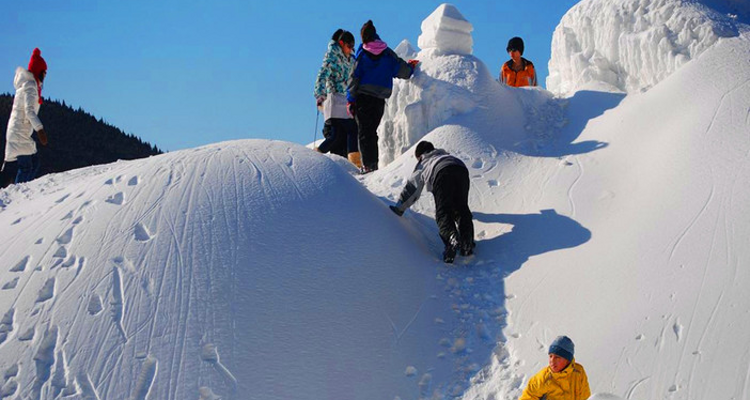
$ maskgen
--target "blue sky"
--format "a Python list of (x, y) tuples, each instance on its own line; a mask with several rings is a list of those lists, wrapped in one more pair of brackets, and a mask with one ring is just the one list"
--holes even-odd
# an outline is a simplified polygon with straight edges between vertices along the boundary
[[(82, 108), (96, 116), (165, 150), (177, 150), (225, 140), (244, 138), (263, 138), (284, 140), (306, 144), (313, 140), (316, 114), (312, 92), (315, 78), (332, 32), (339, 27), (352, 31), (359, 45), (359, 30), (366, 19), (372, 19), (381, 37), (394, 49), (402, 39), (407, 39), (416, 47), (421, 23), (441, 2), (416, 0), (409, 2), (390, 0), (369, 3), (323, 0), (315, 2), (205, 1), (163, 1), (95, 2), (41, 0), (33, 3), (13, 2), (4, 5), (0, 20), (0, 93), (13, 92), (12, 80), (16, 66), (27, 66), (33, 47), (39, 47), (50, 68), (43, 95)], [(578, 0), (468, 1), (452, 2), (473, 25), (474, 55), (485, 62), (495, 76), (508, 56), (504, 49), (510, 36), (522, 36), (526, 43), (525, 57), (535, 63), (541, 85), (546, 77), (552, 33), (560, 19)], [(53, 138), (55, 127), (45, 126), (48, 133)]]

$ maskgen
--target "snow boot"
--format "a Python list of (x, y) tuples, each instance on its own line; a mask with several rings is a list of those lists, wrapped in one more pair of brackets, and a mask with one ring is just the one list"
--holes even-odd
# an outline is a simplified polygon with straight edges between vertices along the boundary
[(466, 244), (466, 243), (461, 246), (460, 253), (461, 256), (469, 256), (473, 255), (473, 250), (476, 246), (476, 243), (472, 240), (470, 243)]
[(362, 168), (361, 157), (361, 153), (359, 152), (350, 152), (352, 153), (348, 153), (348, 160), (358, 168), (360, 169)]
[(449, 245), (445, 247), (443, 254), (443, 261), (446, 263), (451, 264), (454, 262), (456, 254), (456, 249), (453, 245)]
[(445, 247), (443, 254), (443, 259), (445, 263), (452, 264), (455, 259), (456, 253), (459, 246), (458, 242), (453, 234), (449, 240)]

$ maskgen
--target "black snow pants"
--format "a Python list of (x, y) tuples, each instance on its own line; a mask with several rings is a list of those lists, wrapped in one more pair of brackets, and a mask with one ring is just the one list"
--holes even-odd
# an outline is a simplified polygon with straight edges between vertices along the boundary
[[(434, 196), (436, 208), (436, 220), (441, 238), (446, 247), (450, 244), (457, 244), (463, 248), (471, 248), (474, 240), (473, 216), (468, 206), (468, 196), (470, 184), (468, 169), (459, 165), (450, 165), (439, 171), (434, 181), (432, 191)], [(455, 237), (456, 243), (451, 243), (451, 237)]]
[(318, 147), (319, 151), (323, 153), (330, 153), (338, 155), (342, 157), (347, 158), (348, 153), (357, 152), (357, 124), (353, 119), (333, 118), (326, 120), (323, 129), (323, 135), (325, 139)]
[(359, 150), (361, 154), (362, 166), (369, 170), (377, 170), (379, 159), (377, 129), (384, 114), (385, 100), (380, 98), (363, 94), (358, 94), (356, 99), (355, 110), (355, 117), (359, 131)]

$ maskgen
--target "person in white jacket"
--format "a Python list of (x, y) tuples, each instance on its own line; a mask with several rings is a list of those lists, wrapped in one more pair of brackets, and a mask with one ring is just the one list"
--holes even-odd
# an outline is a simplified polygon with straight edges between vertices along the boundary
[(32, 137), (33, 132), (36, 131), (40, 144), (47, 146), (47, 136), (43, 125), (38, 116), (38, 112), (43, 101), (41, 95), (42, 86), (47, 72), (47, 64), (41, 56), (41, 51), (37, 48), (33, 51), (27, 70), (20, 66), (16, 70), (14, 85), (16, 91), (11, 113), (6, 132), (6, 143), (3, 170), (7, 170), (8, 164), (15, 163), (17, 167), (17, 173), (15, 179), (15, 183), (27, 182), (35, 178), (39, 168), (36, 143)]

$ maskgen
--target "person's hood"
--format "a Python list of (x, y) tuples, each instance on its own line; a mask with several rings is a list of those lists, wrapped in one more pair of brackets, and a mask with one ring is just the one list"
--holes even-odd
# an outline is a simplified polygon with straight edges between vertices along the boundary
[(14, 86), (16, 90), (20, 89), (25, 83), (30, 81), (35, 83), (35, 79), (32, 73), (26, 69), (22, 67), (17, 67), (15, 76), (14, 81)]
[(363, 46), (364, 49), (374, 55), (379, 55), (388, 48), (387, 44), (383, 41), (377, 38), (376, 40), (366, 43)]

